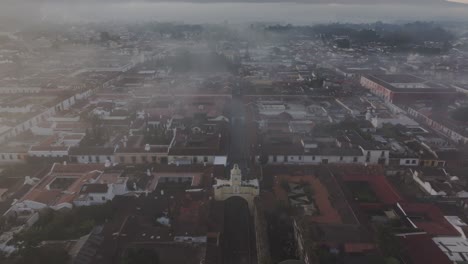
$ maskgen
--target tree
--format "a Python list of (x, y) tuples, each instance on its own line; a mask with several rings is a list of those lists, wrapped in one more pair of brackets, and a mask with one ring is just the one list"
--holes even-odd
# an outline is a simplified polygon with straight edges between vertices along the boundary
[(121, 264), (159, 264), (160, 262), (158, 253), (155, 250), (143, 248), (129, 248), (125, 253), (123, 259), (122, 258)]
[(111, 37), (109, 33), (105, 31), (103, 32), (101, 32), (100, 35), (100, 39), (102, 42), (106, 42), (112, 39), (111, 38)]
[(378, 241), (380, 249), (381, 249), (385, 256), (390, 257), (395, 257), (400, 255), (401, 251), (401, 247), (400, 242), (399, 242), (397, 237), (392, 233), (390, 227), (387, 227), (383, 226), (378, 228)]
[(18, 253), (20, 256), (18, 260), (13, 263), (18, 264), (41, 264), (45, 263), (50, 264), (61, 264), (68, 263), (70, 257), (65, 249), (59, 247), (47, 246), (36, 248), (32, 247), (28, 247), (22, 250)]
[(321, 246), (316, 249), (316, 253), (320, 261), (319, 263), (324, 264), (334, 264), (338, 263), (338, 258), (337, 254), (335, 254), (331, 253), (329, 248), (324, 246)]
[(21, 245), (25, 248), (37, 246), (41, 241), (48, 240), (62, 240), (75, 239), (87, 234), (92, 230), (95, 225), (100, 225), (104, 223), (113, 216), (115, 211), (110, 202), (101, 205), (77, 207), (67, 211), (54, 211), (50, 209), (44, 210), (41, 214), (38, 221), (30, 228), (19, 233), (15, 237), (13, 241), (14, 242), (22, 241)]
[(462, 107), (457, 109), (452, 112), (451, 117), (456, 120), (462, 122), (468, 122), (468, 107)]

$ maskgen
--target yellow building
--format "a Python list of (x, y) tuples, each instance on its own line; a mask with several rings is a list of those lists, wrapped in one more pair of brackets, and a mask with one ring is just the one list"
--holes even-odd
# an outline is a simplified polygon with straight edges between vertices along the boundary
[(230, 180), (216, 179), (216, 184), (213, 186), (215, 195), (215, 200), (222, 201), (235, 196), (243, 198), (248, 202), (249, 208), (252, 212), (254, 198), (259, 195), (259, 183), (257, 179), (249, 180), (242, 180), (242, 176), (241, 171), (236, 163), (230, 173)]

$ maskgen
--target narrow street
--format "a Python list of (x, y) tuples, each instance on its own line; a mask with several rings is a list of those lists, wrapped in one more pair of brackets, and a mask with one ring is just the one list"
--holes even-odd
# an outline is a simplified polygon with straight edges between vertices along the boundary
[(224, 229), (223, 250), (223, 264), (255, 264), (255, 250), (253, 226), (252, 219), (246, 202), (241, 198), (237, 197), (232, 197), (225, 201)]
[[(250, 213), (247, 203), (243, 198), (237, 197), (231, 197), (225, 201), (224, 214), (223, 252), (223, 264), (252, 264), (256, 263), (256, 251), (254, 230), (253, 219)], [(249, 173), (249, 162), (250, 158), (249, 141), (245, 120), (245, 107), (240, 93), (234, 93), (232, 98), (230, 110), (231, 110), (230, 129), (230, 146), (228, 156), (229, 170), (234, 164), (238, 164), (244, 177)]]
[(241, 95), (234, 94), (232, 98), (231, 107), (230, 134), (230, 147), (228, 155), (228, 163), (230, 167), (237, 163), (241, 169), (244, 175), (246, 175), (249, 169), (248, 161), (250, 160), (249, 143), (247, 131), (245, 121), (245, 107)]

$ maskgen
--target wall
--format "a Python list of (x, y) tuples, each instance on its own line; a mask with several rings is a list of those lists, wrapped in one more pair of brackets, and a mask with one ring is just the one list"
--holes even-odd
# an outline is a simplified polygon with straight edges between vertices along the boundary
[(60, 102), (54, 106), (35, 116), (13, 127), (9, 130), (5, 132), (0, 135), (0, 143), (2, 143), (8, 139), (14, 137), (20, 133), (28, 130), (55, 114), (57, 111), (67, 109), (74, 104), (75, 104), (76, 100), (86, 98), (90, 96), (93, 90), (88, 90), (81, 93), (76, 94)]
[(412, 176), (413, 180), (418, 184), (421, 189), (422, 189), (427, 193), (434, 196), (439, 195), (447, 195), (444, 193), (439, 194), (438, 192), (434, 190), (429, 182), (425, 182), (420, 179), (417, 172), (414, 172)]
[(411, 158), (402, 158), (400, 159), (399, 160), (399, 165), (402, 166), (419, 166), (419, 161), (420, 163), (419, 159)]
[(34, 135), (45, 136), (50, 136), (54, 134), (54, 131), (53, 126), (49, 127), (43, 127), (33, 126), (32, 128), (31, 126), (31, 131)]
[(401, 115), (394, 118), (382, 118), (376, 117), (372, 118), (371, 122), (373, 126), (377, 128), (381, 128), (384, 124), (398, 125), (409, 126), (418, 126), (419, 124), (413, 120), (403, 115)]
[(0, 153), (0, 163), (23, 162), (25, 162), (27, 155), (27, 153), (13, 153), (9, 152), (11, 153)]
[(254, 208), (253, 212), (254, 222), (254, 226), (256, 239), (257, 253), (257, 264), (272, 264), (268, 235), (267, 224), (264, 213), (262, 205), (258, 197), (254, 199)]
[[(162, 160), (163, 158), (167, 158), (167, 154), (163, 153), (149, 153), (145, 152), (139, 153), (129, 153), (117, 152), (119, 153), (114, 153), (114, 161), (118, 163), (131, 164), (135, 164), (156, 163), (163, 163)], [(135, 162), (133, 162), (133, 161), (133, 156), (135, 160)]]
[(65, 117), (61, 117), (53, 116), (48, 118), (48, 121), (55, 122), (79, 122), (80, 120), (80, 116)]
[(171, 164), (176, 164), (178, 160), (180, 162), (178, 163), (188, 162), (188, 164), (204, 164), (206, 159), (206, 163), (209, 164), (213, 164), (216, 156), (174, 156), (170, 155), (169, 157), (168, 155), (168, 163)]
[(441, 124), (422, 114), (418, 111), (414, 109), (410, 108), (408, 108), (408, 114), (416, 118), (416, 120), (421, 121), (435, 130), (444, 135), (453, 141), (457, 143), (461, 142), (466, 144), (467, 142), (468, 144), (468, 137), (466, 137)]
[(39, 93), (42, 89), (43, 88), (37, 87), (0, 87), (0, 94), (9, 94), (28, 93)]
[[(388, 165), (389, 163), (389, 150), (367, 150), (361, 147), (360, 147), (362, 150), (364, 154), (365, 160), (366, 163), (371, 164), (379, 164), (380, 159), (384, 159), (384, 165)], [(383, 156), (382, 154), (383, 152)]]
[(393, 92), (385, 87), (366, 78), (367, 77), (362, 76), (360, 82), (362, 86), (368, 89), (374, 94), (382, 98), (386, 101), (388, 101), (392, 102), (393, 98)]
[(50, 151), (46, 150), (42, 151), (28, 151), (28, 155), (34, 157), (63, 157), (68, 156), (68, 148), (67, 150), (61, 151)]
[(239, 191), (234, 190), (235, 187), (231, 186), (223, 186), (221, 187), (215, 188), (215, 200), (223, 201), (226, 200), (231, 197), (236, 196), (244, 198), (244, 199), (248, 202), (249, 208), (252, 212), (254, 206), (253, 205), (253, 198), (259, 195), (259, 190), (257, 186), (257, 188), (251, 187), (246, 187), (240, 186), (238, 190)]
[[(365, 162), (365, 158), (362, 156), (342, 156), (342, 160), (340, 156), (321, 156), (301, 155), (303, 156), (296, 155), (292, 155), (286, 156), (286, 161), (284, 155), (276, 155), (276, 163), (274, 160), (274, 155), (268, 155), (268, 163), (273, 164), (280, 164), (284, 163), (293, 164), (321, 164), (324, 160), (328, 160), (328, 163), (358, 163), (362, 164)], [(356, 161), (353, 159), (356, 158)]]
[(0, 106), (0, 112), (13, 113), (27, 113), (31, 112), (33, 105), (26, 105), (24, 106)]
[(99, 163), (104, 164), (108, 158), (109, 160), (110, 158), (111, 163), (115, 163), (115, 160), (114, 155), (107, 156), (105, 155), (82, 155), (78, 156), (69, 156), (71, 157), (71, 161), (74, 162), (72, 158), (76, 158), (76, 162), (79, 163), (85, 164), (90, 163)]

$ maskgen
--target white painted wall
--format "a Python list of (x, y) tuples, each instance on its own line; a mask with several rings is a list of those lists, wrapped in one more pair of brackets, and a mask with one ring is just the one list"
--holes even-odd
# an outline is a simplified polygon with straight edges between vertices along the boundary
[(401, 167), (402, 166), (419, 166), (419, 159), (415, 158), (401, 158), (399, 163)]
[[(342, 164), (355, 163), (362, 164), (365, 162), (365, 158), (362, 156), (328, 156), (318, 155), (314, 156), (310, 155), (305, 155), (301, 156), (297, 155), (286, 155), (288, 156), (280, 155), (276, 155), (276, 163), (274, 160), (274, 155), (268, 155), (268, 163), (273, 164), (281, 164), (285, 163), (292, 164), (321, 164), (324, 160), (328, 160), (328, 163), (344, 163)], [(356, 161), (353, 159), (356, 158)]]
[(99, 163), (104, 164), (109, 157), (112, 164), (116, 162), (114, 155), (107, 156), (105, 155), (86, 155), (74, 156), (76, 155), (70, 157), (76, 157), (77, 159), (77, 163), (87, 164), (88, 163)]

